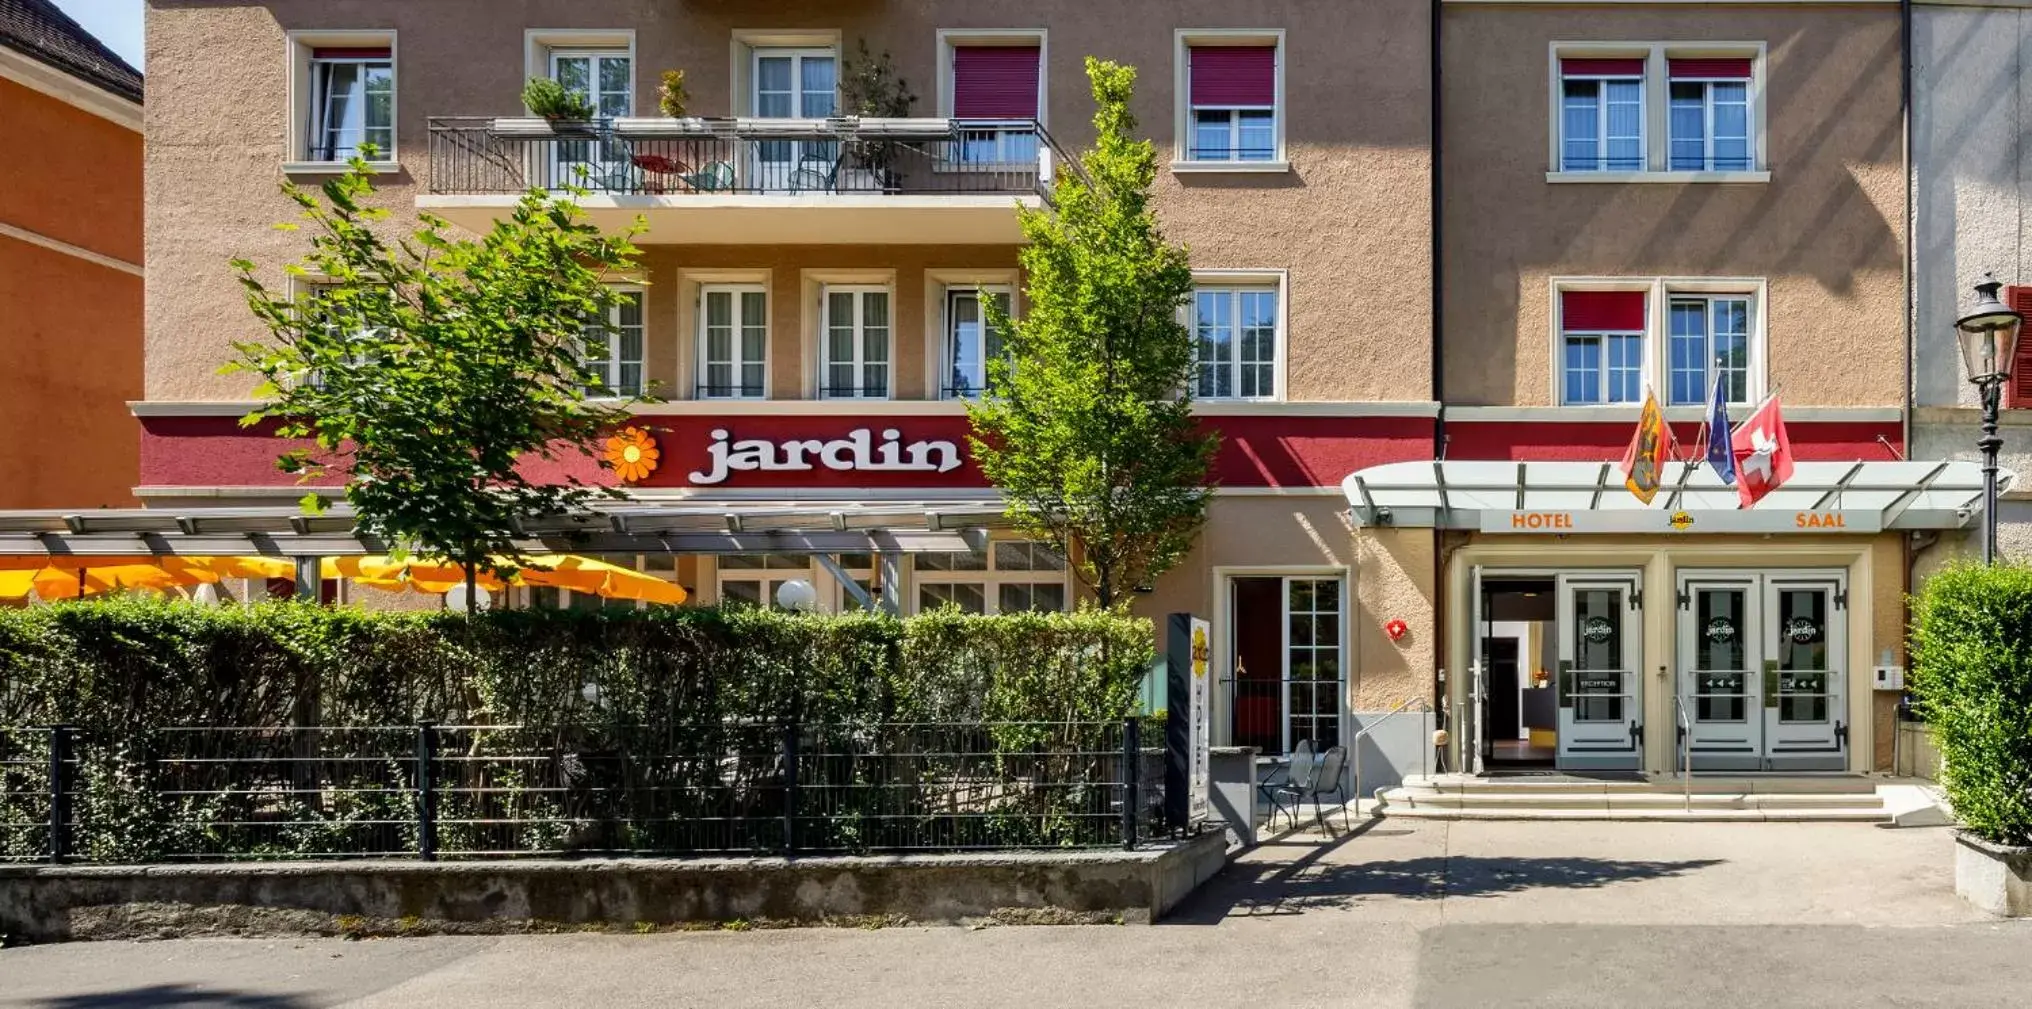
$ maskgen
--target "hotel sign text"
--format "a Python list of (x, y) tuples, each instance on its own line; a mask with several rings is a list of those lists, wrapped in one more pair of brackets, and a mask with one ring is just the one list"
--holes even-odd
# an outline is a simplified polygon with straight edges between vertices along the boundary
[(1874, 510), (1628, 510), (1595, 511), (1529, 510), (1513, 511), (1483, 510), (1479, 530), (1486, 533), (1549, 534), (1602, 533), (1744, 534), (1767, 533), (1874, 533), (1882, 530), (1881, 514)]

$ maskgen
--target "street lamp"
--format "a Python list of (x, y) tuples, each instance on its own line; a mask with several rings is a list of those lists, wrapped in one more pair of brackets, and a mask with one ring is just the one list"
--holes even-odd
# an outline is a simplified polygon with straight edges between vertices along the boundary
[(1986, 566), (1995, 562), (1998, 455), (2003, 441), (1998, 434), (2000, 401), (2003, 383), (2010, 377), (2023, 318), (2000, 302), (1997, 295), (2002, 285), (1987, 273), (1983, 281), (1974, 286), (1979, 299), (1971, 312), (1956, 320), (1957, 338), (1970, 381), (1979, 389), (1982, 408), (1982, 435), (1977, 444), (1983, 454), (1984, 494), (1984, 520), (1983, 559)]

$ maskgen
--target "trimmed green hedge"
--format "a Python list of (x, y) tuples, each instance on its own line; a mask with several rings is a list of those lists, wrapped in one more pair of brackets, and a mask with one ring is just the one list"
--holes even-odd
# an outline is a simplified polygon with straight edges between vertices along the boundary
[[(1148, 621), (1094, 612), (977, 617), (949, 611), (900, 620), (876, 615), (796, 615), (752, 609), (544, 610), (488, 612), (471, 621), (449, 613), (383, 613), (291, 603), (215, 607), (123, 599), (0, 610), (0, 727), (59, 723), (113, 730), (152, 725), (260, 726), (302, 724), (343, 726), (584, 721), (709, 723), (717, 720), (906, 721), (1110, 720), (1132, 714), (1139, 682), (1155, 652)], [(585, 700), (589, 683), (597, 688), (598, 705)]]
[(1910, 689), (1944, 759), (1943, 783), (1958, 817), (1971, 832), (1995, 843), (2032, 846), (2032, 567), (1960, 565), (1930, 578), (1914, 604)]

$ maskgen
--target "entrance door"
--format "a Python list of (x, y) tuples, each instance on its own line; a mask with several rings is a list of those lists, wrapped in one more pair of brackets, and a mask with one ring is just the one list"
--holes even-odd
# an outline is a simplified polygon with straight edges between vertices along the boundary
[(1557, 767), (1580, 769), (1640, 769), (1642, 762), (1641, 746), (1642, 732), (1641, 680), (1636, 671), (1641, 653), (1636, 588), (1639, 576), (1632, 572), (1595, 575), (1562, 575), (1558, 576), (1559, 698)]
[(1343, 636), (1343, 578), (1333, 575), (1311, 576), (1241, 576), (1229, 582), (1233, 677), (1228, 681), (1231, 739), (1237, 745), (1256, 746), (1268, 755), (1286, 753), (1300, 741), (1310, 742), (1315, 753), (1342, 742), (1341, 720), (1346, 688)]
[(1688, 720), (1691, 737), (1688, 748), (1693, 770), (1753, 770), (1762, 768), (1764, 717), (1760, 701), (1759, 659), (1764, 649), (1759, 635), (1763, 602), (1760, 581), (1755, 575), (1681, 576), (1679, 580), (1678, 642), (1679, 702)]
[(1833, 576), (1799, 577), (1772, 575), (1765, 578), (1765, 614), (1762, 716), (1769, 770), (1840, 770), (1846, 767), (1845, 752), (1847, 733), (1844, 691), (1846, 626), (1845, 595), (1842, 579)]
[[(837, 110), (837, 61), (833, 51), (765, 48), (755, 50), (753, 107), (758, 118), (796, 118), (820, 120), (834, 116)], [(750, 186), (769, 192), (824, 191), (834, 186), (840, 147), (836, 142), (808, 140), (782, 140), (757, 143)]]
[(1488, 743), (1484, 731), (1487, 690), (1485, 669), (1487, 665), (1488, 605), (1483, 593), (1482, 567), (1472, 566), (1470, 576), (1470, 661), (1467, 702), (1462, 712), (1464, 735), (1468, 744), (1466, 768), (1470, 773), (1480, 774), (1485, 772)]

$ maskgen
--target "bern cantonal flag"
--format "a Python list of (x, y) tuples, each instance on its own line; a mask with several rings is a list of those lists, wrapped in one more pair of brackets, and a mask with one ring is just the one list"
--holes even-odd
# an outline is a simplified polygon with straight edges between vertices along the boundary
[(1626, 488), (1644, 504), (1650, 504), (1662, 483), (1662, 470), (1672, 444), (1672, 433), (1655, 398), (1647, 388), (1637, 429), (1621, 463)]
[(1778, 399), (1774, 396), (1741, 424), (1734, 433), (1732, 442), (1741, 507), (1748, 508), (1793, 476), (1794, 460)]

